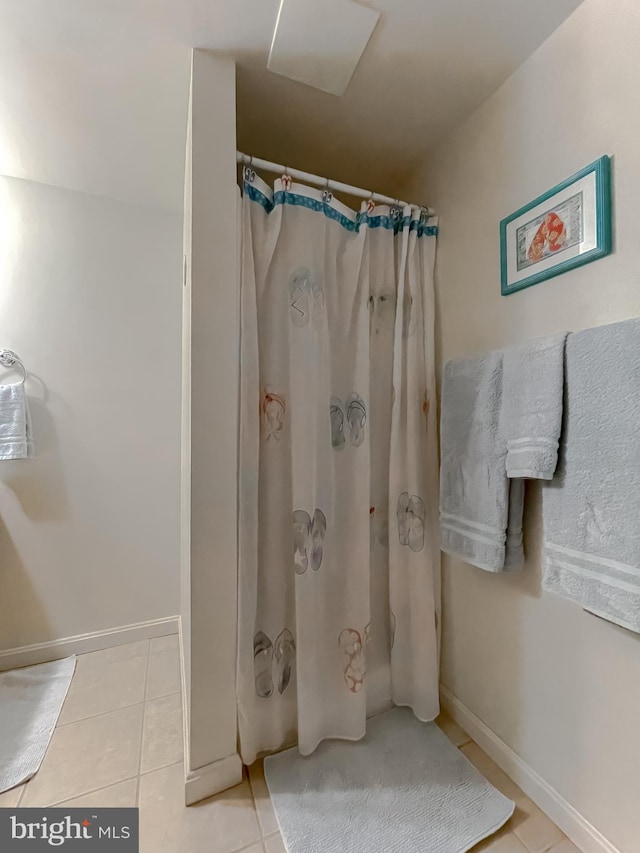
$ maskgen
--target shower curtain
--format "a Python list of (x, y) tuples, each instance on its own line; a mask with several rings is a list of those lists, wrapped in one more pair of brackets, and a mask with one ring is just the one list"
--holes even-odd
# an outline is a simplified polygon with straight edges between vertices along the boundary
[(414, 209), (363, 204), (358, 214), (325, 192), (279, 179), (272, 190), (250, 170), (245, 170), (242, 210), (240, 457), (239, 470), (239, 605), (237, 695), (241, 757), (247, 765), (259, 754), (297, 743), (302, 754), (310, 754), (324, 738), (360, 739), (366, 732), (366, 716), (394, 705), (409, 706), (422, 721), (438, 715), (438, 643), (439, 569), (433, 269), (437, 226)]

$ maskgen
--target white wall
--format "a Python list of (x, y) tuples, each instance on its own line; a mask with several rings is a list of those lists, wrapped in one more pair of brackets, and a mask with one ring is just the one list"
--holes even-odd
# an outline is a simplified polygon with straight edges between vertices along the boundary
[(192, 51), (191, 98), (188, 137), (184, 230), (186, 269), (186, 284), (183, 305), (183, 347), (186, 354), (183, 396), (182, 523), (182, 608), (189, 618), (183, 620), (183, 644), (188, 688), (187, 719), (187, 803), (193, 802), (242, 780), (242, 767), (236, 746), (237, 734), (235, 682), (237, 617), (237, 474), (239, 327), (238, 225), (237, 216), (235, 64), (202, 49)]
[[(640, 4), (635, 0), (586, 0), (570, 19), (467, 121), (443, 142), (408, 192), (436, 207), (440, 214), (437, 278), (441, 361), (566, 329), (579, 329), (640, 315), (640, 251), (638, 201), (640, 194), (640, 118), (637, 89), (640, 76)], [(529, 560), (522, 576), (494, 576), (450, 559), (445, 559), (442, 682), (621, 851), (632, 853), (640, 848), (640, 738), (637, 731), (640, 702), (640, 637), (592, 616), (576, 606), (541, 591), (539, 491), (534, 487), (528, 493), (526, 544)], [(615, 252), (612, 256), (505, 298), (500, 295), (498, 220), (606, 152), (613, 156)]]
[[(0, 651), (176, 615), (179, 611), (179, 507), (181, 216), (15, 178), (0, 177), (0, 346), (15, 349), (27, 367), (37, 455), (34, 459), (0, 463)], [(3, 368), (0, 382), (13, 381)]]

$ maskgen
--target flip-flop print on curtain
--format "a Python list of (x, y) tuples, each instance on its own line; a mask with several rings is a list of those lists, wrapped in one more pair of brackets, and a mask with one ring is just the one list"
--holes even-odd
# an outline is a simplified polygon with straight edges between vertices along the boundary
[(346, 446), (347, 441), (345, 433), (345, 428), (349, 438), (349, 443), (355, 447), (359, 447), (364, 443), (366, 435), (365, 427), (367, 419), (367, 412), (365, 402), (359, 394), (352, 392), (347, 398), (344, 404), (341, 399), (335, 396), (331, 397), (329, 409), (329, 414), (331, 433), (331, 444), (334, 449), (341, 450)]
[(275, 684), (279, 694), (283, 694), (291, 679), (295, 657), (295, 643), (292, 632), (285, 628), (272, 643), (267, 635), (260, 631), (254, 636), (254, 665), (255, 687), (257, 696), (264, 699), (273, 696)]
[(423, 500), (415, 495), (409, 496), (408, 492), (403, 492), (398, 499), (397, 510), (397, 516), (399, 539), (401, 545), (409, 547), (413, 552), (420, 552), (424, 546), (426, 510)]
[(327, 522), (324, 513), (316, 507), (312, 519), (305, 510), (296, 510), (293, 514), (293, 535), (294, 569), (297, 574), (304, 574), (309, 567), (316, 571), (321, 567), (324, 550), (324, 542), (327, 529)]

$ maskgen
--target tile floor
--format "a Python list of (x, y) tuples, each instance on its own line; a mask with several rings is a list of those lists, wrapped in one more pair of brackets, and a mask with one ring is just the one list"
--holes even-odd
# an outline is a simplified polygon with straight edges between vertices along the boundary
[[(176, 634), (79, 656), (75, 673), (61, 716), (41, 769), (29, 783), (0, 795), (0, 807), (63, 805), (74, 806), (140, 806), (140, 853), (284, 853), (285, 849), (279, 833), (260, 762), (249, 768), (243, 784), (188, 809), (183, 806), (183, 746), (180, 668)], [(580, 853), (561, 832), (450, 718), (443, 716), (438, 721), (441, 728), (492, 784), (517, 803), (516, 813), (501, 831), (475, 848), (474, 853)]]

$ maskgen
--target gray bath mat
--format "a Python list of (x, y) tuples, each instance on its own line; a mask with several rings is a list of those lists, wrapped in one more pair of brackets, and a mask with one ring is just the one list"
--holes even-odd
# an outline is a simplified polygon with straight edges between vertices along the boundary
[(5, 791), (31, 778), (38, 770), (45, 755), (75, 670), (75, 655), (65, 659), (0, 673), (0, 792)]
[(498, 830), (513, 814), (514, 804), (491, 786), (434, 723), (422, 724), (406, 709), (396, 708), (368, 721), (366, 737), (361, 742), (326, 741), (311, 756), (302, 757), (295, 748), (265, 759), (265, 776), (288, 853), (463, 853)]

